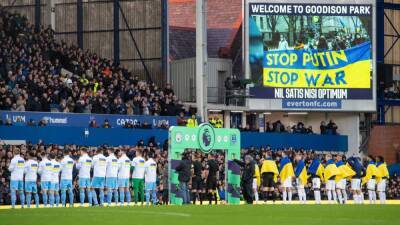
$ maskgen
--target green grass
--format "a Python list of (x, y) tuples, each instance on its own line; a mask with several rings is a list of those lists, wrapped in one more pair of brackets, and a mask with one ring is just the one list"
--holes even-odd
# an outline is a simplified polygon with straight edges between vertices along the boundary
[(166, 225), (164, 224), (183, 225), (237, 225), (264, 225), (268, 224), (291, 225), (370, 225), (383, 225), (400, 224), (400, 206), (396, 205), (281, 205), (245, 205), (233, 206), (222, 205), (218, 206), (168, 206), (146, 207), (126, 207), (120, 208), (116, 207), (106, 208), (78, 208), (30, 209), (0, 210), (0, 225), (7, 225), (108, 225), (130, 224), (140, 225)]

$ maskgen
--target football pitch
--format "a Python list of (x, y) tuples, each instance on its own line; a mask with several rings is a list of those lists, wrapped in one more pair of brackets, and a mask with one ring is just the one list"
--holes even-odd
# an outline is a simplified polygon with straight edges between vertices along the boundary
[(0, 225), (7, 225), (117, 225), (124, 224), (151, 225), (165, 225), (163, 224), (184, 225), (215, 225), (259, 225), (271, 224), (288, 225), (319, 225), (323, 224), (336, 225), (391, 225), (400, 224), (400, 205), (313, 205), (244, 205), (230, 206), (226, 205), (210, 206), (206, 205), (200, 206), (180, 206), (132, 207), (78, 208), (53, 208), (0, 210)]

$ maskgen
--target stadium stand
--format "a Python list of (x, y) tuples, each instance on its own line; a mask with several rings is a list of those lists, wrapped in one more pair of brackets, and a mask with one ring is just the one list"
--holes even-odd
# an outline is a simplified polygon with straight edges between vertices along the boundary
[[(33, 27), (26, 18), (18, 14), (0, 11), (0, 110), (77, 113), (115, 114), (138, 115), (171, 116), (179, 115), (180, 125), (185, 125), (183, 114), (188, 113), (178, 99), (169, 83), (163, 89), (154, 84), (141, 80), (122, 66), (114, 64), (112, 60), (102, 58), (94, 53), (80, 49), (75, 46), (56, 41), (52, 30), (43, 28), (38, 32), (33, 32)], [(20, 149), (22, 157), (26, 157), (28, 152), (33, 152), (40, 161), (42, 152), (51, 153), (61, 158), (64, 149), (71, 150), (73, 159), (78, 160), (81, 148), (87, 146), (46, 144), (40, 141), (36, 144), (18, 145), (0, 144), (0, 204), (10, 204), (10, 174), (8, 167), (13, 156), (13, 150)], [(157, 166), (157, 195), (160, 204), (166, 203), (167, 179), (168, 168), (167, 141), (161, 146), (157, 140), (152, 139), (147, 142), (140, 140), (136, 146), (120, 146), (116, 147), (100, 146), (89, 147), (89, 156), (93, 156), (94, 152), (101, 148), (105, 153), (108, 148), (112, 148), (117, 152), (126, 151), (128, 157), (132, 160), (135, 156), (135, 150), (142, 150), (145, 158), (151, 153), (155, 155)], [(251, 155), (259, 166), (268, 153), (274, 160), (278, 165), (284, 151), (293, 162), (296, 154), (299, 153), (303, 156), (307, 169), (314, 158), (325, 158), (325, 154), (308, 149), (272, 149), (268, 147), (242, 149), (241, 158)], [(303, 122), (298, 122), (295, 126), (286, 126), (279, 121), (266, 123), (266, 132), (281, 132), (299, 134), (314, 134), (315, 132), (311, 126), (305, 126)], [(217, 150), (214, 154), (218, 166), (217, 177), (217, 188), (218, 198), (223, 201), (225, 186), (225, 154)], [(389, 199), (400, 199), (400, 179), (397, 174), (391, 174), (388, 184), (387, 193)], [(337, 125), (332, 121), (327, 122), (321, 121), (320, 134), (337, 134)], [(208, 168), (208, 154), (187, 150), (191, 156), (200, 155), (201, 169), (206, 175)], [(97, 128), (112, 128), (108, 120), (100, 121), (93, 119), (84, 127)], [(123, 128), (130, 128), (151, 129), (152, 125), (147, 123), (135, 124), (129, 122), (124, 124)], [(227, 30), (222, 41), (226, 45), (231, 45), (236, 31)], [(47, 120), (34, 121), (30, 120), (22, 125), (33, 126), (47, 126)], [(314, 198), (310, 178), (305, 187), (307, 198)], [(77, 183), (77, 169), (74, 168), (74, 185), (75, 197), (79, 198)], [(15, 124), (8, 118), (6, 121), (1, 121), (1, 125), (10, 126)], [(158, 124), (157, 128), (168, 129), (169, 124)], [(275, 193), (281, 198), (282, 192), (276, 188)], [(216, 56), (221, 53), (214, 48), (212, 54)], [(247, 126), (240, 131), (253, 131)], [(177, 36), (183, 31), (175, 27)], [(204, 195), (200, 199), (207, 202), (208, 197)], [(205, 186), (200, 188), (203, 192), (207, 191)], [(327, 197), (323, 186), (323, 198)], [(203, 185), (207, 176), (203, 175)], [(263, 200), (262, 192), (259, 199)], [(365, 167), (368, 162), (363, 162)]]
[(0, 110), (23, 111), (50, 111), (84, 113), (143, 115), (157, 115), (174, 116), (184, 111), (182, 103), (177, 99), (170, 84), (167, 84), (164, 88), (160, 88), (156, 84), (143, 81), (120, 65), (115, 65), (112, 60), (102, 58), (94, 53), (80, 49), (73, 45), (56, 41), (52, 30), (48, 28), (42, 28), (37, 34), (33, 30), (33, 26), (22, 15), (1, 11), (0, 18), (0, 57)]

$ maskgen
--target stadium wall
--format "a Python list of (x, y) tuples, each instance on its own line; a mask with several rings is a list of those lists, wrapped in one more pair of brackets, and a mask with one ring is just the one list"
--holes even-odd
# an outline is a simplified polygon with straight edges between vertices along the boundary
[(400, 162), (400, 125), (377, 125), (372, 128), (370, 138), (368, 144), (368, 154), (374, 155), (382, 155), (388, 163), (393, 163)]
[[(72, 127), (39, 127), (17, 126), (5, 127), (7, 126), (0, 126), (0, 140), (25, 140), (36, 144), (40, 139), (46, 143), (58, 144), (62, 145), (67, 144), (72, 144), (94, 146), (105, 144), (116, 146), (121, 145), (136, 145), (139, 140), (143, 140), (147, 143), (150, 137), (155, 137), (156, 141), (162, 145), (168, 137), (168, 130), (156, 129), (134, 129), (114, 128), (110, 129), (96, 128)], [(290, 148), (288, 147), (311, 149), (319, 151), (339, 151), (346, 152), (348, 148), (347, 143), (348, 136), (334, 135), (311, 135), (275, 133), (241, 132), (241, 148), (266, 146), (269, 145), (275, 148)]]
[[(196, 82), (195, 77), (196, 71), (195, 58), (187, 58), (185, 59), (175, 60), (170, 63), (171, 84), (173, 84), (177, 97), (181, 100), (185, 102), (196, 102)], [(208, 101), (210, 103), (216, 103), (220, 104), (224, 103), (225, 90), (224, 86), (224, 82), (226, 78), (232, 74), (232, 60), (228, 59), (212, 58), (208, 58), (207, 64), (208, 86), (207, 84), (208, 90), (207, 89)]]

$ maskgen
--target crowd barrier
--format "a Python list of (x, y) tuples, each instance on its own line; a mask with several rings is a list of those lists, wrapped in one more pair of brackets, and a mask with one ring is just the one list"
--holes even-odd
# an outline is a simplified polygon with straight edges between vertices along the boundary
[(47, 122), (47, 126), (70, 127), (88, 127), (91, 120), (95, 120), (100, 127), (107, 119), (112, 127), (123, 127), (125, 123), (142, 124), (146, 122), (154, 128), (163, 124), (170, 126), (173, 126), (177, 124), (177, 118), (174, 116), (154, 116), (132, 115), (103, 114), (68, 113), (44, 112), (22, 112), (4, 111), (0, 111), (0, 119), (2, 119), (3, 123), (8, 119), (11, 119), (11, 122), (15, 125), (26, 125), (30, 120), (34, 120), (37, 124), (40, 120), (44, 120)]
[[(101, 128), (67, 127), (48, 126), (44, 127), (14, 126), (0, 126), (0, 140), (26, 140), (35, 143), (39, 140), (43, 140), (46, 143), (61, 144), (59, 145), (70, 144), (93, 146), (105, 144), (116, 146), (121, 145), (136, 145), (139, 140), (144, 140), (146, 144), (151, 137), (155, 137), (156, 141), (162, 144), (168, 137), (168, 130), (164, 129), (136, 129), (114, 128), (109, 129)], [(340, 151), (344, 152), (348, 150), (348, 137), (341, 135), (320, 135), (298, 134), (276, 133), (241, 132), (241, 148), (247, 148), (253, 146), (257, 147), (270, 145), (273, 148), (285, 148), (292, 147), (297, 149), (301, 148), (322, 151)]]

